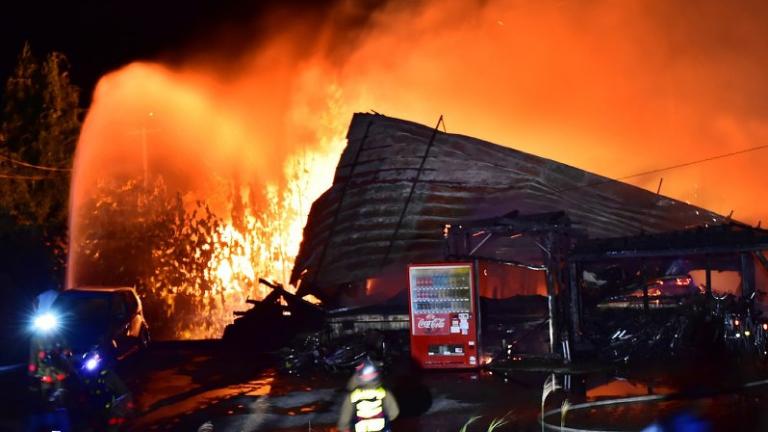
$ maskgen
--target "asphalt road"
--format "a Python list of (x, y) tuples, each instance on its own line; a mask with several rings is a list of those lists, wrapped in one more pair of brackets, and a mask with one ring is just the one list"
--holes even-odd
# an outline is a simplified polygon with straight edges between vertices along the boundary
[[(195, 431), (207, 422), (217, 431), (233, 432), (242, 431), (333, 431), (348, 375), (320, 372), (298, 377), (277, 373), (271, 356), (223, 351), (217, 341), (155, 343), (148, 352), (132, 358), (118, 368), (118, 372), (132, 392), (135, 408), (125, 431)], [(559, 388), (547, 401), (546, 410), (557, 409), (566, 398), (574, 405), (625, 397), (651, 398), (644, 402), (572, 409), (566, 416), (566, 424), (579, 430), (640, 430), (654, 420), (683, 412), (702, 419), (714, 430), (768, 430), (768, 418), (763, 408), (768, 400), (768, 384), (742, 387), (748, 379), (740, 373), (720, 374), (693, 368), (647, 375), (643, 377), (623, 378), (608, 374), (556, 376)], [(397, 397), (403, 414), (394, 424), (394, 431), (456, 432), (472, 417), (481, 416), (468, 431), (484, 431), (493, 418), (505, 418), (508, 423), (497, 431), (541, 431), (536, 419), (541, 409), (542, 386), (549, 375), (532, 372), (516, 372), (504, 377), (483, 372), (470, 373), (460, 372), (417, 373), (404, 364), (396, 364), (387, 373), (386, 384)], [(0, 431), (20, 431), (30, 411), (25, 399), (24, 368), (0, 369)], [(560, 415), (556, 414), (549, 420), (559, 425)]]
[[(349, 374), (345, 373), (334, 374), (320, 371), (303, 376), (279, 374), (274, 367), (274, 360), (266, 355), (248, 355), (236, 353), (224, 353), (214, 344), (179, 344), (157, 347), (139, 364), (126, 368), (127, 380), (135, 395), (137, 413), (130, 426), (133, 431), (156, 430), (195, 430), (208, 421), (216, 431), (334, 431)], [(535, 417), (543, 378), (538, 374), (527, 374), (526, 379), (510, 382), (482, 373), (447, 372), (422, 374), (412, 371), (407, 364), (396, 364), (388, 372), (385, 383), (397, 397), (403, 415), (394, 424), (396, 430), (440, 432), (457, 431), (473, 416), (484, 415), (487, 422), (505, 416), (512, 420)], [(494, 395), (506, 394), (504, 398), (488, 398)], [(147, 361), (152, 361), (152, 368), (147, 368)]]
[[(116, 370), (131, 391), (135, 407), (126, 431), (194, 431), (209, 421), (216, 431), (334, 431), (349, 374), (320, 372), (302, 376), (279, 374), (274, 367), (275, 359), (268, 355), (223, 351), (217, 341), (155, 343), (148, 351), (129, 359)], [(456, 431), (473, 416), (483, 415), (486, 422), (505, 416), (511, 421), (518, 422), (521, 417), (535, 418), (542, 378), (535, 374), (527, 374), (525, 379), (506, 382), (484, 373), (449, 372), (420, 374), (412, 372), (407, 365), (395, 365), (386, 378), (386, 384), (398, 398), (402, 416), (395, 423), (396, 430), (421, 431)], [(30, 414), (25, 397), (25, 369), (17, 366), (0, 373), (0, 383), (5, 390), (0, 398), (0, 431), (24, 430), (22, 426)], [(506, 394), (502, 399), (488, 396)]]

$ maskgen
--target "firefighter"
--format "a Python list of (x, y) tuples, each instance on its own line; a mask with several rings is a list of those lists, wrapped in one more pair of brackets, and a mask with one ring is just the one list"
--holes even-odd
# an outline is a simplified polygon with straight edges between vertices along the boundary
[(65, 359), (71, 354), (58, 331), (59, 325), (58, 318), (51, 308), (59, 293), (53, 290), (48, 290), (37, 296), (33, 308), (35, 313), (32, 320), (30, 343), (30, 353), (28, 365), (31, 392), (38, 395), (34, 400), (34, 407), (26, 421), (25, 431), (55, 430), (66, 432), (73, 430), (69, 414), (63, 405), (65, 394), (64, 381), (68, 376), (68, 368)]
[(66, 377), (66, 372), (61, 363), (59, 356), (67, 352), (61, 336), (57, 333), (59, 324), (58, 319), (51, 309), (51, 306), (58, 296), (58, 292), (54, 290), (47, 290), (37, 296), (34, 302), (35, 317), (33, 321), (32, 334), (30, 341), (30, 353), (28, 367), (29, 376), (35, 381), (33, 387), (40, 390), (42, 395), (46, 397), (51, 397), (62, 389), (62, 382)]
[(379, 370), (370, 359), (366, 359), (358, 366), (348, 385), (349, 393), (345, 398), (342, 407), (338, 427), (339, 432), (391, 432), (390, 423), (399, 415), (399, 409), (394, 397), (381, 383)]

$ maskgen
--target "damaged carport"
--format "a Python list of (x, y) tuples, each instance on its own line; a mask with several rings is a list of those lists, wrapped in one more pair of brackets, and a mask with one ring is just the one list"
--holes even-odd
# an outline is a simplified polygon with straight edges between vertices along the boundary
[[(480, 287), (481, 297), (499, 300), (521, 294), (550, 315), (548, 351), (561, 352), (560, 339), (569, 343), (580, 339), (581, 291), (578, 282), (584, 278), (570, 262), (577, 245), (588, 245), (591, 240), (627, 238), (643, 233), (662, 235), (691, 227), (728, 223), (728, 219), (713, 212), (650, 191), (517, 150), (411, 122), (374, 114), (355, 114), (349, 129), (348, 142), (337, 167), (333, 185), (312, 206), (291, 278), (300, 295), (313, 293), (330, 309), (343, 308), (351, 319), (358, 308), (386, 305), (398, 314), (407, 314), (407, 264), (455, 260), (477, 260), (489, 274), (501, 268), (494, 282)], [(389, 311), (365, 311), (371, 325), (392, 315)]]
[[(521, 215), (515, 211), (499, 217), (481, 220), (468, 221), (446, 227), (446, 258), (450, 260), (472, 260), (478, 268), (483, 263), (493, 263), (506, 266), (499, 271), (515, 281), (510, 283), (519, 287), (525, 284), (525, 279), (536, 278), (543, 279), (546, 294), (549, 347), (550, 353), (558, 352), (562, 337), (558, 309), (558, 300), (562, 282), (567, 277), (563, 273), (564, 263), (574, 243), (577, 239), (586, 237), (586, 233), (572, 227), (571, 221), (563, 211), (537, 214)], [(482, 274), (479, 280), (481, 291), (489, 292), (488, 270), (487, 265), (481, 269)], [(514, 294), (526, 291), (518, 288)], [(567, 355), (568, 347), (564, 345), (563, 350)]]
[[(768, 288), (768, 263), (763, 253), (768, 247), (768, 231), (735, 222), (724, 224), (703, 226), (657, 234), (646, 234), (606, 239), (587, 239), (577, 242), (567, 259), (568, 275), (568, 295), (561, 303), (560, 311), (567, 314), (569, 335), (576, 344), (592, 336), (582, 326), (591, 313), (596, 313), (595, 297), (602, 297), (603, 302), (596, 305), (607, 307), (618, 303), (623, 309), (635, 303), (645, 316), (655, 308), (664, 307), (662, 292), (650, 293), (648, 280), (662, 281), (666, 278), (689, 278), (692, 285), (701, 288), (703, 313), (721, 319), (732, 310), (720, 310), (728, 299), (727, 308), (738, 309), (740, 314), (755, 320), (760, 319), (765, 301), (763, 289)], [(594, 289), (600, 273), (618, 275), (611, 280), (603, 280), (605, 287), (596, 295), (582, 292), (591, 285)], [(635, 288), (636, 296), (632, 298), (627, 286)], [(755, 337), (755, 331), (746, 330), (743, 334)], [(585, 275), (589, 275), (593, 281), (585, 281)], [(611, 298), (623, 300), (611, 303)]]
[[(660, 295), (649, 294), (647, 281), (660, 281), (666, 278), (691, 278), (691, 285), (701, 286), (706, 313), (712, 314), (716, 309), (712, 302), (730, 297), (742, 300), (751, 307), (750, 316), (759, 317), (764, 300), (761, 289), (768, 289), (768, 262), (762, 252), (768, 249), (768, 231), (733, 222), (659, 233), (590, 240), (582, 230), (574, 228), (564, 211), (527, 215), (512, 212), (501, 217), (482, 220), (466, 221), (446, 228), (447, 259), (496, 263), (525, 272), (539, 274), (546, 287), (549, 351), (570, 360), (572, 348), (582, 351), (597, 339), (582, 327), (582, 322), (597, 319), (595, 303), (618, 297), (639, 286), (642, 293), (638, 303), (643, 314), (648, 314), (650, 309), (663, 307)], [(582, 293), (584, 289), (596, 284), (604, 286), (597, 292)], [(611, 275), (604, 280), (599, 276)]]

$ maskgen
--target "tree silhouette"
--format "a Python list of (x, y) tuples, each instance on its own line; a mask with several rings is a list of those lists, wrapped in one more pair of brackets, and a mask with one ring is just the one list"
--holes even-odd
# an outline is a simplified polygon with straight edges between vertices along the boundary
[[(8, 218), (16, 225), (29, 226), (39, 231), (54, 258), (54, 266), (62, 271), (66, 256), (69, 190), (71, 168), (77, 139), (80, 131), (82, 110), (79, 105), (79, 89), (70, 82), (67, 59), (63, 54), (55, 52), (48, 54), (42, 64), (35, 58), (28, 42), (22, 49), (15, 69), (5, 84), (0, 115), (0, 217)], [(15, 229), (7, 226), (1, 229)]]

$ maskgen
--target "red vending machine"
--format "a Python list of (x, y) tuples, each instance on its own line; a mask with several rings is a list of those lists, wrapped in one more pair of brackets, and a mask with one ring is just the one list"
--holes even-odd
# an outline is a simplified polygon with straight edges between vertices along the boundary
[(409, 307), (411, 322), (411, 356), (424, 368), (478, 368), (480, 358), (477, 322), (478, 318), (473, 263), (437, 263), (435, 264), (412, 264), (408, 266), (409, 278)]

